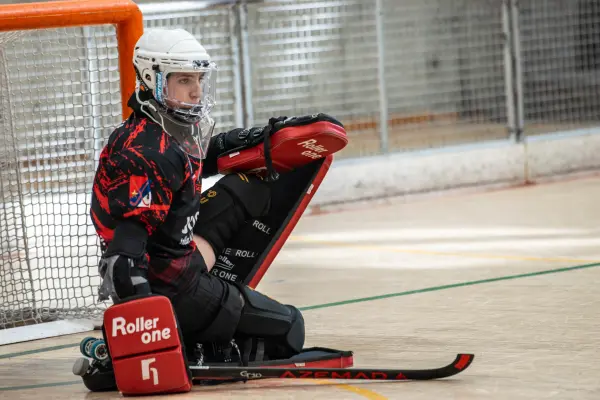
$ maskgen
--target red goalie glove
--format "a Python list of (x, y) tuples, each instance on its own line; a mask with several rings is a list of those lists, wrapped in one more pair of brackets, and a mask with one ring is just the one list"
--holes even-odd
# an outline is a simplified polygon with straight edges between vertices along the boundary
[(224, 174), (235, 172), (247, 172), (258, 173), (267, 172), (266, 151), (270, 152), (273, 168), (276, 172), (286, 172), (315, 160), (323, 158), (344, 148), (348, 141), (344, 127), (340, 122), (325, 114), (318, 114), (309, 116), (290, 118), (276, 122), (268, 136), (269, 144), (261, 143), (253, 147), (227, 153), (219, 157), (217, 164), (219, 173)]

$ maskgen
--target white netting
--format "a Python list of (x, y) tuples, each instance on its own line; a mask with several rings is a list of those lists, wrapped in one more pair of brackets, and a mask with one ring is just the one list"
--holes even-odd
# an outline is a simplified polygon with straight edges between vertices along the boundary
[(520, 0), (519, 5), (519, 17), (522, 54), (524, 111), (525, 133), (529, 135), (594, 127), (598, 127), (600, 118), (600, 0)]
[(111, 26), (0, 33), (0, 143), (2, 151), (0, 157), (0, 328), (41, 321), (59, 317), (91, 316), (103, 307), (95, 305), (98, 255), (97, 239), (88, 219), (90, 189), (100, 149), (106, 137), (121, 120), (121, 111), (116, 34)]

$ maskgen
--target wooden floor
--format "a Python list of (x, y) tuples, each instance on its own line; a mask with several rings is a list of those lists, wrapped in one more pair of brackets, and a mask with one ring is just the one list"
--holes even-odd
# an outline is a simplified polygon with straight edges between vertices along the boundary
[[(303, 307), (307, 328), (307, 346), (318, 345), (355, 351), (355, 366), (412, 367), (439, 366), (452, 360), (457, 352), (472, 352), (477, 355), (470, 369), (450, 380), (393, 383), (273, 380), (213, 387), (195, 387), (193, 392), (172, 398), (275, 399), (499, 399), (600, 399), (600, 205), (600, 178), (589, 178), (538, 186), (467, 195), (457, 195), (405, 201), (304, 218), (258, 289), (281, 301)], [(89, 393), (71, 372), (72, 361), (79, 356), (76, 345), (84, 334), (0, 347), (0, 399), (108, 399), (121, 397), (118, 393), (107, 394)]]

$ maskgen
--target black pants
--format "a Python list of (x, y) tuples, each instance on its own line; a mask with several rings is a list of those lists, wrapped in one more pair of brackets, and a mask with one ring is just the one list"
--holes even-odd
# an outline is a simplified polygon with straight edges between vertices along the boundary
[[(298, 310), (282, 304), (244, 286), (239, 286), (210, 274), (204, 264), (202, 259), (191, 261), (200, 265), (191, 268), (195, 273), (192, 279), (181, 282), (187, 289), (174, 295), (172, 300), (187, 347), (189, 343), (228, 343), (237, 335), (244, 337), (264, 337), (275, 343), (292, 338), (291, 350), (297, 352), (304, 341), (304, 328), (302, 316)], [(193, 232), (204, 238), (215, 248), (217, 253), (231, 241), (245, 221), (258, 217), (269, 209), (270, 197), (270, 188), (260, 179), (240, 174), (232, 174), (222, 178), (211, 190), (216, 194), (205, 196), (208, 200), (200, 205), (200, 215)]]
[(173, 304), (180, 326), (185, 341), (201, 343), (209, 342), (226, 343), (232, 339), (239, 323), (243, 305), (239, 290), (234, 286), (205, 271), (198, 274), (197, 282), (192, 285), (184, 292), (177, 294), (172, 300)]
[(227, 345), (234, 337), (243, 351), (252, 352), (255, 344), (254, 339), (263, 340), (263, 349), (255, 354), (261, 353), (260, 359), (286, 359), (302, 351), (305, 336), (303, 318), (299, 310), (292, 306), (282, 304), (277, 301), (244, 286), (236, 286), (207, 273), (202, 273), (197, 284), (192, 285), (193, 290), (179, 294), (173, 301), (185, 347), (189, 350), (198, 343)]

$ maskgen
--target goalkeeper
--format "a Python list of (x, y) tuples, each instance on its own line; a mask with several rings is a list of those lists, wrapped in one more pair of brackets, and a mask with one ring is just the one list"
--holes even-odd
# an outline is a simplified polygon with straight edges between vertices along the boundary
[(228, 282), (210, 273), (216, 259), (245, 221), (268, 215), (272, 205), (271, 185), (257, 175), (237, 173), (227, 174), (205, 193), (201, 193), (201, 179), (219, 173), (217, 159), (225, 154), (258, 146), (269, 135), (280, 129), (302, 127), (325, 120), (342, 125), (324, 114), (290, 119), (273, 119), (264, 128), (236, 129), (213, 136), (214, 122), (211, 115), (216, 95), (216, 66), (203, 46), (188, 31), (176, 30), (147, 30), (135, 45), (134, 64), (138, 80), (135, 92), (127, 103), (134, 112), (112, 133), (102, 152), (94, 180), (90, 214), (101, 243), (100, 275), (103, 279), (100, 289), (100, 299), (122, 303), (133, 297), (153, 294), (167, 296), (172, 303), (185, 343), (207, 343), (228, 346), (234, 338), (244, 338), (247, 349), (255, 348), (258, 338), (264, 341), (259, 356), (263, 359), (285, 359), (299, 353), (303, 348), (305, 337), (303, 316), (296, 307), (279, 303), (239, 283)]

